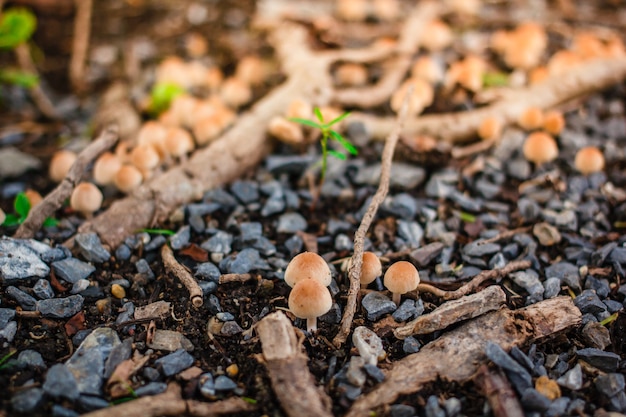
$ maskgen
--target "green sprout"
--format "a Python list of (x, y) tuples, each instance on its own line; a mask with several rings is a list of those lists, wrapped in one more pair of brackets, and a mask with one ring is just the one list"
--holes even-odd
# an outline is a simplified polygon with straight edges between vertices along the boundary
[[(16, 195), (13, 206), (16, 214), (8, 213), (2, 225), (3, 226), (9, 227), (21, 224), (26, 220), (31, 209), (31, 204), (25, 192), (21, 192)], [(49, 217), (44, 220), (43, 227), (50, 227), (58, 225), (59, 221), (56, 219)]]
[(175, 232), (171, 230), (165, 229), (160, 229), (142, 228), (144, 229), (139, 229), (138, 232), (143, 232), (151, 234), (158, 234), (170, 236), (175, 234)]
[(0, 358), (0, 370), (3, 370), (8, 368), (12, 365), (11, 364), (7, 362), (10, 358), (12, 356), (16, 353), (17, 353), (17, 350), (12, 350), (14, 351), (11, 351), (7, 354), (4, 357)]
[[(0, 18), (0, 50), (10, 50), (15, 48), (24, 43), (29, 41), (37, 26), (37, 20), (34, 14), (29, 10), (22, 8), (15, 7), (10, 8), (3, 12)], [(11, 69), (0, 69), (0, 83), (10, 84), (27, 88), (31, 88), (38, 84), (39, 80), (36, 74), (33, 74), (19, 70)]]
[(167, 82), (162, 82), (154, 85), (152, 88), (150, 95), (150, 103), (148, 107), (148, 113), (154, 116), (157, 116), (169, 108), (172, 101), (178, 96), (186, 92), (186, 90), (178, 84)]
[(321, 182), (323, 182), (325, 177), (327, 166), (327, 158), (329, 154), (341, 160), (346, 160), (346, 155), (345, 154), (328, 148), (328, 139), (334, 139), (347, 151), (354, 156), (358, 154), (356, 147), (335, 130), (331, 129), (332, 126), (338, 123), (350, 115), (350, 112), (345, 112), (341, 115), (327, 123), (325, 123), (323, 116), (319, 108), (315, 106), (314, 112), (319, 122), (306, 119), (296, 118), (290, 118), (289, 120), (300, 124), (319, 129), (322, 135), (320, 141), (322, 149), (322, 155)]

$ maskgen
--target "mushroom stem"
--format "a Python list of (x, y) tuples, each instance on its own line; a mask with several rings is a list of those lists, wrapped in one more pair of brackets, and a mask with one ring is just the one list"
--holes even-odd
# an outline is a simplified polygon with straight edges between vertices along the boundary
[(401, 293), (395, 292), (393, 292), (392, 295), (392, 301), (398, 306), (400, 305), (401, 297)]
[(313, 318), (307, 318), (307, 331), (313, 333), (317, 331), (317, 318), (315, 317), (311, 317)]

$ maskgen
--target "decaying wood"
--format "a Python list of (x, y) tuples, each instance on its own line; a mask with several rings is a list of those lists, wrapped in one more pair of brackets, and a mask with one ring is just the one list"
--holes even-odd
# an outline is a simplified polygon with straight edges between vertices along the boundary
[(395, 363), (393, 367), (386, 375), (386, 380), (371, 392), (357, 399), (345, 416), (350, 417), (363, 416), (383, 405), (392, 403), (399, 395), (413, 393), (420, 390), (426, 383), (441, 379), (463, 383), (471, 379), (482, 364), (488, 362), (485, 351), (488, 340), (497, 343), (505, 350), (543, 338), (565, 330), (581, 322), (581, 313), (574, 305), (571, 297), (557, 297), (517, 310), (502, 309), (471, 320), (462, 326), (447, 333), (425, 346), (417, 353), (410, 355)]
[(166, 270), (178, 278), (189, 291), (190, 299), (194, 307), (198, 308), (202, 306), (203, 302), (203, 294), (202, 290), (197, 282), (186, 268), (175, 259), (172, 249), (166, 244), (164, 244), (161, 249), (161, 256)]
[(531, 262), (527, 260), (523, 260), (519, 261), (511, 261), (502, 268), (498, 268), (491, 270), (482, 271), (469, 282), (460, 287), (456, 290), (452, 291), (446, 291), (429, 284), (423, 283), (418, 284), (417, 292), (427, 292), (445, 300), (450, 300), (457, 299), (472, 292), (485, 282), (489, 280), (498, 280), (512, 272), (531, 267)]
[[(620, 82), (626, 78), (626, 58), (613, 58), (611, 59), (594, 59), (569, 69), (566, 73), (549, 77), (542, 82), (513, 92), (495, 103), (472, 111), (427, 115), (407, 121), (405, 132), (408, 135), (429, 135), (442, 140), (457, 143), (473, 139), (481, 122), (487, 117), (496, 117), (506, 125), (513, 124), (528, 107), (537, 107), (541, 109), (548, 109), (597, 90), (603, 89)], [(384, 139), (394, 127), (394, 119), (390, 117), (380, 117), (363, 113), (352, 112), (351, 121), (362, 121), (375, 139)]]
[(41, 227), (46, 219), (54, 214), (70, 196), (76, 185), (82, 181), (88, 166), (101, 154), (114, 146), (118, 139), (118, 131), (116, 126), (109, 126), (102, 131), (99, 136), (80, 153), (66, 176), (57, 187), (44, 198), (40, 203), (33, 207), (25, 221), (20, 225), (13, 237), (20, 238), (32, 238)]
[(403, 339), (409, 336), (419, 334), (425, 334), (444, 329), (453, 324), (465, 320), (477, 317), (500, 308), (506, 301), (506, 295), (499, 286), (494, 285), (484, 289), (478, 293), (462, 297), (456, 300), (449, 301), (443, 304), (431, 312), (423, 315), (394, 330), (394, 335), (396, 338)]
[(315, 417), (332, 416), (331, 407), (331, 400), (321, 387), (316, 387), (314, 378), (308, 370), (308, 358), (302, 350), (302, 346), (290, 321), (283, 312), (275, 312), (265, 317), (257, 324), (256, 329), (262, 345), (262, 360), (268, 371), (273, 389), (287, 415), (293, 417)]
[(354, 241), (354, 247), (350, 265), (348, 269), (349, 286), (347, 302), (341, 322), (339, 331), (333, 340), (334, 347), (340, 347), (346, 341), (347, 337), (350, 332), (354, 315), (356, 310), (358, 294), (361, 287), (360, 280), (365, 241), (366, 234), (377, 212), (379, 207), (385, 199), (388, 193), (392, 162), (398, 140), (403, 128), (408, 111), (408, 99), (412, 92), (412, 88), (409, 88), (398, 114), (395, 128), (388, 137), (383, 148), (381, 159), (381, 171), (379, 185), (365, 213), (355, 234)]
[(83, 92), (86, 86), (85, 69), (85, 64), (90, 40), (91, 28), (91, 21), (93, 5), (93, 0), (74, 0), (75, 8), (74, 31), (72, 45), (72, 52), (69, 67), (69, 76), (73, 89), (78, 92)]
[(192, 400), (186, 400), (181, 398), (181, 388), (175, 383), (171, 383), (168, 388), (164, 393), (153, 396), (149, 396), (138, 399), (88, 413), (81, 415), (84, 417), (115, 417), (119, 416), (130, 417), (150, 417), (173, 416), (183, 416), (200, 417), (216, 415), (251, 412), (255, 410), (255, 406), (245, 402), (241, 398), (235, 397), (211, 403)]
[(524, 417), (525, 413), (523, 411), (520, 403), (507, 378), (501, 370), (492, 370), (486, 365), (482, 365), (475, 380), (478, 386), (482, 389), (483, 393), (491, 407), (494, 417)]

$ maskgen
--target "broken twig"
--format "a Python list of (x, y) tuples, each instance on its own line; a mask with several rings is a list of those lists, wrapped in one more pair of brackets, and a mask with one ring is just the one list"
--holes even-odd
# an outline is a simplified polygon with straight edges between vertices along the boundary
[(42, 226), (46, 218), (52, 216), (63, 204), (71, 195), (73, 190), (77, 184), (81, 182), (89, 164), (101, 154), (114, 146), (118, 139), (118, 129), (114, 126), (109, 126), (102, 131), (99, 136), (80, 153), (66, 176), (57, 187), (44, 198), (40, 203), (33, 207), (25, 221), (20, 225), (14, 236), (16, 238), (32, 238), (35, 234)]
[(186, 268), (175, 259), (172, 249), (166, 244), (164, 244), (161, 249), (161, 254), (166, 270), (176, 276), (183, 284), (189, 292), (192, 305), (197, 308), (201, 307), (203, 303), (203, 294), (202, 290), (196, 281)]
[(91, 20), (93, 5), (93, 0), (74, 0), (76, 12), (74, 22), (74, 30), (72, 46), (72, 51), (69, 68), (69, 77), (74, 91), (79, 92), (84, 91), (86, 87), (85, 70), (85, 63), (90, 40), (91, 26)]
[(266, 366), (274, 391), (287, 415), (291, 417), (328, 417), (332, 416), (331, 407), (331, 400), (321, 387), (315, 386), (315, 381), (308, 368), (308, 359), (301, 346), (290, 320), (281, 312), (275, 312), (262, 319), (256, 326), (262, 347), (264, 365)]
[(523, 411), (520, 403), (508, 380), (501, 370), (495, 370), (489, 369), (487, 365), (483, 364), (480, 368), (477, 376), (475, 380), (482, 389), (483, 393), (491, 407), (494, 417), (524, 417), (525, 413)]
[[(29, 88), (29, 90), (32, 100), (43, 115), (50, 119), (59, 119), (60, 117), (51, 101), (42, 88), (39, 81)], [(32, 75), (39, 77), (39, 73), (32, 59), (28, 44), (24, 43), (21, 43), (14, 49), (20, 68), (24, 71)]]

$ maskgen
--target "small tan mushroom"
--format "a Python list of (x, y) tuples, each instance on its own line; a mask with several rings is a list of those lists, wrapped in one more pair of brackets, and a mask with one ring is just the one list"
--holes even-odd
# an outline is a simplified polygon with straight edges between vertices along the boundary
[[(166, 125), (157, 121), (152, 120), (143, 124), (137, 135), (137, 147), (151, 146), (158, 152), (158, 156), (162, 159), (166, 153), (164, 142), (168, 132), (168, 129)], [(132, 152), (131, 157), (132, 159)]]
[(225, 79), (221, 87), (220, 94), (220, 98), (230, 107), (235, 109), (249, 102), (252, 98), (252, 91), (249, 85), (240, 79), (233, 77)]
[(542, 109), (534, 106), (525, 109), (518, 120), (518, 125), (523, 129), (528, 131), (537, 129), (542, 127), (544, 120), (544, 115)]
[(292, 145), (301, 145), (304, 141), (304, 134), (302, 128), (299, 124), (290, 121), (280, 116), (274, 116), (268, 124), (268, 132), (273, 136), (285, 143)]
[(336, 5), (336, 13), (339, 18), (346, 21), (353, 21), (351, 22), (363, 21), (367, 18), (368, 10), (367, 0), (337, 0)]
[(403, 83), (396, 92), (392, 93), (390, 104), (391, 108), (396, 112), (398, 112), (410, 87), (414, 87), (412, 93), (408, 101), (409, 110), (408, 111), (410, 115), (418, 115), (433, 102), (434, 96), (434, 92), (433, 88), (429, 83), (422, 79), (416, 78), (410, 78)]
[(153, 146), (147, 145), (137, 145), (131, 152), (131, 161), (133, 165), (139, 169), (142, 173), (149, 172), (154, 169), (159, 165), (160, 159), (159, 153), (157, 151)]
[(422, 79), (432, 85), (442, 82), (445, 75), (443, 65), (430, 56), (420, 56), (411, 67), (411, 77)]
[(332, 306), (332, 298), (330, 292), (323, 284), (316, 280), (312, 279), (305, 279), (296, 283), (290, 293), (288, 301), (289, 309), (296, 317), (307, 320), (307, 331), (314, 332), (317, 330), (317, 318), (328, 312)]
[(61, 182), (66, 176), (77, 157), (77, 156), (74, 152), (67, 150), (58, 150), (53, 156), (50, 163), (49, 170), (49, 175), (52, 181), (57, 182)]
[(525, 141), (522, 149), (524, 157), (529, 161), (539, 165), (552, 161), (558, 157), (559, 148), (553, 137), (546, 133), (541, 131), (540, 131), (529, 134)]
[(546, 113), (544, 118), (543, 127), (547, 132), (553, 135), (557, 135), (561, 133), (565, 125), (565, 120), (563, 114), (557, 110), (553, 110)]
[(355, 63), (346, 63), (337, 67), (335, 72), (335, 76), (337, 83), (342, 86), (358, 86), (363, 85), (367, 82), (368, 78), (368, 73), (366, 67), (363, 65)]
[(238, 63), (235, 72), (235, 77), (247, 84), (254, 86), (262, 84), (262, 83), (265, 78), (265, 69), (263, 63), (259, 57), (250, 55), (242, 58)]
[(290, 103), (285, 114), (286, 118), (297, 118), (308, 119), (312, 118), (313, 114), (313, 108), (310, 103), (302, 99), (293, 99)]
[(164, 143), (166, 152), (172, 156), (178, 158), (184, 157), (185, 155), (193, 150), (195, 145), (194, 141), (190, 133), (186, 130), (179, 127), (169, 129)]
[(401, 295), (416, 289), (420, 281), (419, 273), (412, 263), (405, 261), (398, 261), (391, 265), (387, 270), (384, 276), (384, 285), (392, 294), (392, 300), (396, 305), (400, 305)]
[(378, 19), (382, 21), (392, 21), (396, 19), (400, 16), (400, 5), (398, 0), (373, 0), (372, 7), (374, 16)]
[(208, 42), (206, 38), (201, 34), (197, 32), (192, 32), (187, 34), (184, 41), (184, 46), (187, 53), (190, 57), (194, 58), (198, 58), (204, 56), (208, 53)]
[(24, 193), (28, 200), (30, 204), (31, 208), (35, 206), (40, 203), (43, 199), (43, 198), (40, 193), (35, 190), (31, 189), (27, 189)]
[(122, 162), (114, 153), (108, 152), (104, 152), (95, 162), (93, 170), (93, 179), (96, 184), (103, 185), (111, 184), (116, 174), (122, 166)]
[(295, 256), (290, 262), (285, 270), (284, 277), (285, 282), (291, 287), (293, 288), (298, 281), (310, 279), (318, 281), (326, 287), (331, 284), (331, 272), (329, 267), (325, 260), (319, 255), (313, 252), (304, 252)]
[(361, 288), (365, 288), (378, 277), (382, 275), (382, 266), (381, 262), (379, 258), (375, 253), (369, 251), (363, 252), (363, 260), (360, 279)]
[(116, 174), (113, 181), (116, 187), (121, 191), (125, 193), (129, 193), (140, 185), (143, 181), (143, 175), (139, 169), (132, 165), (123, 165), (120, 169)]
[(499, 139), (502, 133), (503, 125), (499, 118), (493, 116), (489, 116), (484, 118), (479, 127), (477, 132), (479, 137), (484, 140), (492, 140)]
[(70, 198), (70, 205), (72, 209), (83, 214), (85, 217), (89, 217), (102, 206), (103, 199), (103, 195), (97, 186), (88, 182), (82, 182), (75, 187)]
[(425, 49), (432, 52), (440, 51), (451, 45), (453, 39), (453, 35), (452, 31), (448, 25), (439, 19), (437, 19), (425, 24), (424, 33), (428, 35), (422, 36), (421, 42)]
[(604, 170), (605, 160), (603, 153), (595, 146), (587, 146), (578, 150), (575, 157), (575, 168), (584, 175), (586, 175)]

